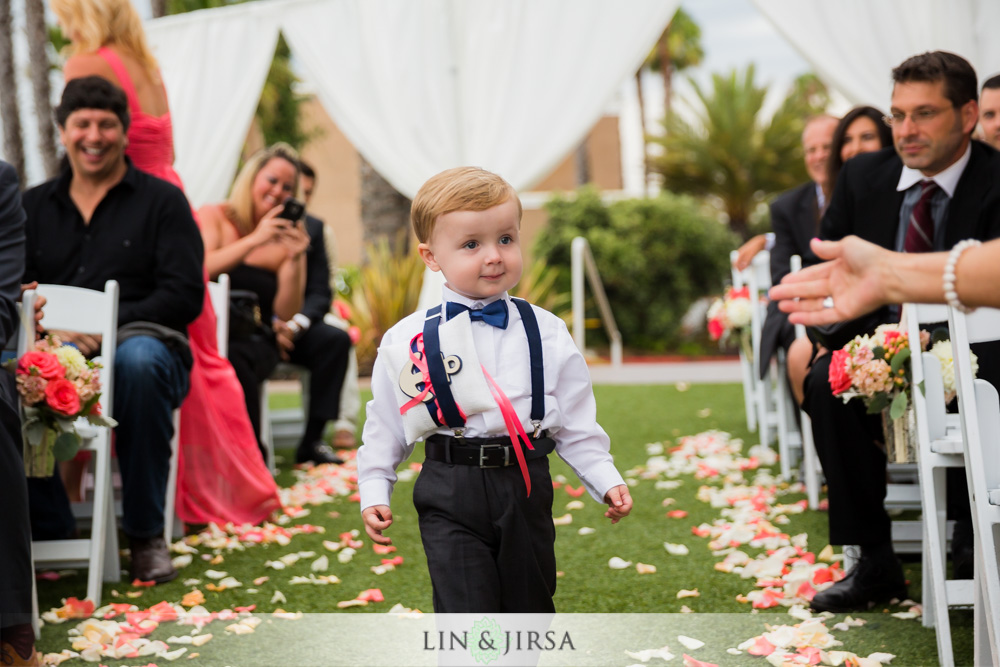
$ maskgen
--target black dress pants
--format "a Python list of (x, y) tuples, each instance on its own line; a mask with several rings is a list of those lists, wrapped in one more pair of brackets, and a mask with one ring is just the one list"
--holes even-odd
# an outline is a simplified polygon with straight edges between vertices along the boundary
[(805, 380), (803, 408), (811, 418), (815, 445), (828, 486), (830, 543), (835, 545), (874, 544), (891, 541), (891, 521), (884, 507), (886, 491), (886, 454), (875, 442), (882, 439), (881, 415), (868, 415), (863, 401), (853, 400), (845, 404), (841, 398), (832, 394), (828, 380), (831, 355), (826, 354), (815, 360)]
[(345, 331), (318, 321), (295, 340), (295, 347), (289, 356), (292, 363), (302, 366), (310, 371), (309, 404), (307, 419), (328, 421), (337, 420), (339, 413), (341, 392), (348, 364), (351, 345), (350, 337)]
[(433, 588), (433, 604), (436, 613), (554, 613), (553, 595), (557, 586), (554, 546), (555, 530), (552, 520), (553, 492), (547, 457), (527, 461), (531, 482), (532, 494), (528, 498), (519, 466), (490, 469), (426, 460), (415, 485), (413, 497)]
[(0, 372), (0, 456), (0, 552), (0, 629), (27, 623), (31, 621), (32, 589), (31, 534), (27, 493), (23, 462), (19, 418), (15, 407), (16, 403), (13, 376)]
[[(341, 391), (348, 364), (351, 341), (346, 332), (317, 321), (296, 339), (294, 348), (289, 356), (292, 363), (302, 366), (310, 371), (309, 408), (308, 419), (334, 420), (338, 418)], [(256, 334), (251, 337), (240, 340), (230, 339), (229, 358), (244, 392), (247, 408), (254, 431), (259, 441), (261, 425), (260, 386), (271, 374), (280, 360), (274, 338)]]

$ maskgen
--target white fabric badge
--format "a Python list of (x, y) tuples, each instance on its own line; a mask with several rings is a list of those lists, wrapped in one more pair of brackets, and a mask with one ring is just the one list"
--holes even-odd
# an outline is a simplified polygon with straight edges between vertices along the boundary
[[(452, 393), (461, 410), (467, 415), (482, 413), (496, 406), (480, 364), (472, 335), (471, 322), (468, 312), (464, 312), (439, 326), (441, 350)], [(400, 409), (418, 395), (417, 383), (422, 381), (422, 374), (411, 361), (409, 342), (380, 347), (378, 351), (385, 361), (385, 367), (390, 376), (397, 404)], [(440, 429), (431, 417), (426, 405), (433, 398), (429, 393), (423, 405), (416, 405), (402, 415), (404, 430), (407, 443), (413, 443)]]

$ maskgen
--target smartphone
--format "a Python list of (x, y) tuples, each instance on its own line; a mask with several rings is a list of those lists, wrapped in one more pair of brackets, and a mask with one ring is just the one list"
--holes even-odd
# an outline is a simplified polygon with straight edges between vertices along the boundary
[(294, 198), (289, 197), (289, 198), (285, 200), (283, 210), (276, 216), (278, 217), (292, 221), (299, 221), (304, 215), (305, 211), (305, 207), (303, 203)]

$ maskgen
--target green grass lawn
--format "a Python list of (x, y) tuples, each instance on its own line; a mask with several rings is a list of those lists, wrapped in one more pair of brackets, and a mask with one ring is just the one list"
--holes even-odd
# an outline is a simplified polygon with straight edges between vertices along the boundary
[[(635, 503), (633, 514), (615, 526), (602, 516), (602, 507), (584, 495), (585, 509), (573, 511), (573, 524), (557, 527), (556, 552), (561, 575), (555, 599), (557, 611), (569, 613), (673, 613), (688, 605), (704, 622), (706, 614), (719, 614), (720, 623), (700, 625), (706, 645), (695, 657), (721, 665), (766, 664), (765, 659), (728, 655), (726, 649), (765, 631), (765, 624), (795, 624), (784, 607), (762, 610), (753, 619), (749, 605), (735, 599), (753, 589), (753, 581), (713, 569), (720, 558), (712, 556), (705, 539), (693, 535), (690, 527), (719, 518), (719, 511), (694, 497), (702, 482), (687, 476), (679, 488), (669, 491), (657, 490), (652, 482), (641, 481), (631, 489)], [(349, 564), (341, 564), (321, 543), (362, 525), (356, 504), (343, 497), (311, 509), (310, 515), (292, 522), (322, 526), (326, 533), (296, 535), (288, 546), (251, 546), (242, 551), (222, 552), (222, 562), (212, 565), (196, 557), (176, 581), (150, 589), (134, 589), (126, 582), (104, 586), (104, 602), (131, 602), (144, 608), (163, 600), (178, 602), (191, 588), (183, 580), (198, 577), (210, 611), (256, 604), (257, 612), (269, 613), (279, 607), (289, 611), (355, 613), (385, 612), (395, 604), (431, 612), (431, 590), (411, 499), (413, 481), (397, 483), (393, 498), (394, 524), (388, 533), (406, 562), (394, 571), (378, 577), (369, 570), (381, 560), (366, 543)], [(611, 437), (616, 464), (623, 471), (642, 465), (647, 461), (646, 443), (672, 444), (677, 437), (717, 428), (744, 439), (747, 446), (756, 442), (746, 428), (740, 385), (693, 385), (685, 392), (671, 386), (596, 386), (600, 421)], [(864, 656), (876, 651), (897, 654), (891, 665), (937, 665), (935, 634), (915, 620), (900, 620), (887, 614), (899, 608), (876, 609), (861, 615), (869, 624), (837, 635), (844, 643), (842, 649)], [(288, 585), (293, 574), (309, 575), (308, 558), (281, 572), (265, 568), (264, 561), (301, 550), (330, 555), (330, 569), (342, 582), (330, 586)], [(198, 649), (202, 657), (184, 663), (207, 665), (250, 664), (261, 634), (216, 639)], [(790, 534), (807, 533), (809, 551), (818, 552), (827, 544), (826, 513), (809, 511), (790, 517), (791, 523), (781, 529)], [(84, 594), (86, 574), (83, 570), (56, 582), (38, 581), (41, 609), (59, 606), (61, 598)], [(972, 614), (951, 614), (957, 664), (972, 664)], [(72, 624), (45, 626), (39, 648), (55, 653), (69, 646), (66, 632)], [(242, 582), (244, 587), (217, 592), (205, 591), (205, 570), (224, 570)], [(338, 611), (337, 601), (353, 599), (360, 591), (379, 587), (386, 602)], [(616, 571), (607, 566), (612, 555), (657, 566), (656, 574), (639, 575), (634, 568)], [(904, 563), (912, 599), (920, 601), (920, 562), (911, 560)], [(740, 614), (758, 622), (755, 630), (729, 630), (723, 614)], [(684, 519), (667, 519), (662, 502), (668, 495), (676, 500), (672, 508), (690, 512)], [(552, 456), (552, 476), (563, 475), (573, 485), (580, 484), (562, 461)], [(684, 543), (691, 549), (687, 558), (668, 555), (663, 542)], [(293, 453), (286, 450), (278, 482), (286, 487), (295, 481), (287, 465)], [(565, 515), (570, 496), (557, 490), (553, 515)], [(290, 407), (298, 397), (272, 396), (272, 408)], [(678, 589), (699, 589), (699, 598), (676, 599)], [(249, 594), (252, 579), (267, 575), (271, 578)], [(288, 598), (283, 604), (269, 602), (278, 589)], [(161, 627), (153, 637), (164, 638), (179, 631)], [(133, 661), (102, 661), (108, 665), (147, 664)], [(582, 537), (577, 531), (587, 525), (597, 531)], [(140, 598), (125, 598), (126, 591), (142, 590)], [(793, 502), (803, 496), (788, 495), (781, 502)], [(632, 664), (624, 655), (620, 665)]]

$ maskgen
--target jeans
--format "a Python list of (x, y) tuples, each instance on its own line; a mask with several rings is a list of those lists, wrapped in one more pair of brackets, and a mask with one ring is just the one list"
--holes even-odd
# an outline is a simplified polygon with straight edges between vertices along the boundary
[[(163, 533), (164, 526), (164, 509), (173, 431), (172, 413), (183, 401), (189, 386), (189, 372), (180, 356), (157, 339), (147, 336), (135, 336), (117, 345), (114, 367), (113, 416), (117, 421), (114, 443), (122, 479), (123, 530), (131, 538), (147, 539)], [(65, 536), (67, 525), (72, 533), (73, 520), (69, 502), (57, 473), (52, 479), (29, 479), (30, 504), (34, 539), (58, 539)]]

